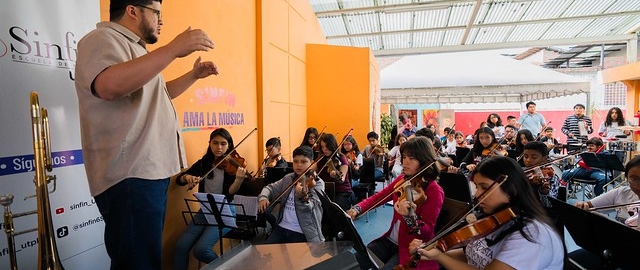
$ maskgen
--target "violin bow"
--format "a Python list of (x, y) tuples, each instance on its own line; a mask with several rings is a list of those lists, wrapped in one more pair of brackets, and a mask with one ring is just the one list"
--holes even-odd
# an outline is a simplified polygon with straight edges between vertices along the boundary
[(546, 162), (539, 165), (528, 167), (523, 168), (524, 172), (527, 173), (532, 171), (536, 169), (535, 168), (545, 167), (559, 161), (578, 155), (586, 152), (587, 151), (576, 150), (572, 153), (570, 153), (565, 156), (550, 160)]
[[(548, 126), (551, 122), (550, 120), (544, 127), (543, 125), (542, 132), (540, 132), (534, 140), (534, 141), (538, 141), (542, 136), (544, 131)], [(522, 153), (517, 157), (516, 161), (519, 162), (522, 158), (524, 154), (524, 150), (523, 153)], [(515, 138), (518, 139), (520, 138)]]
[[(334, 156), (340, 151), (341, 147), (351, 134), (353, 130), (353, 128), (351, 128), (344, 137), (337, 147), (328, 158), (326, 163), (318, 170), (318, 173), (322, 172), (322, 170), (326, 168), (331, 161)], [(325, 157), (323, 154), (320, 158)]]
[[(230, 156), (230, 154), (234, 152), (238, 147), (240, 145), (252, 134), (256, 131), (257, 131), (257, 127), (256, 127), (247, 134), (238, 144), (234, 145), (234, 148), (228, 151), (227, 152), (219, 161), (214, 164), (210, 170), (206, 172), (202, 177), (201, 175), (201, 179), (203, 179), (209, 175), (216, 168), (224, 161)], [(192, 187), (187, 189), (187, 192), (194, 188)], [(195, 183), (198, 185), (199, 181)]]
[(449, 233), (464, 221), (486, 198), (504, 183), (507, 179), (509, 175), (500, 175), (496, 181), (490, 185), (488, 189), (483, 192), (479, 197), (480, 198), (476, 203), (472, 205), (471, 209), (466, 212), (462, 217), (452, 224), (453, 220), (448, 223), (444, 226), (444, 229), (427, 242), (421, 245), (419, 248), (423, 248), (428, 246), (436, 242), (441, 238)]
[(283, 190), (274, 200), (270, 201), (270, 203), (268, 207), (264, 210), (264, 213), (268, 212), (272, 212), (275, 206), (284, 195), (285, 194), (295, 185), (301, 180), (303, 176), (307, 176), (313, 166), (323, 158), (321, 157), (320, 157), (316, 159), (305, 169), (305, 171), (301, 174), (293, 181), (286, 187)]
[[(419, 171), (414, 175), (407, 180), (403, 179), (405, 181), (396, 184), (397, 186), (398, 184), (401, 189), (405, 183), (409, 183), (418, 176), (420, 175), (430, 167), (434, 165), (437, 161), (438, 160), (434, 160), (434, 161), (427, 165), (426, 165)], [(394, 194), (394, 192), (392, 192), (387, 195), (383, 197), (379, 200), (372, 205), (376, 205), (387, 200), (390, 196)], [(358, 219), (359, 218), (374, 208), (371, 208), (358, 214), (354, 219)]]
[(588, 209), (587, 210), (587, 211), (591, 211), (608, 210), (613, 209), (636, 204), (640, 204), (640, 201), (635, 201), (633, 202), (625, 203), (616, 205), (612, 205), (599, 207), (592, 207)]
[(316, 140), (313, 146), (312, 145), (312, 149), (319, 143), (322, 136), (323, 134), (324, 136), (325, 130), (327, 126), (325, 125), (321, 131), (317, 136)]
[[(271, 150), (267, 152), (267, 159), (265, 163), (264, 161), (259, 171), (261, 173), (263, 173), (267, 166), (271, 161), (271, 154), (275, 147), (271, 147), (273, 148)], [(280, 141), (280, 137), (277, 137), (278, 141)]]

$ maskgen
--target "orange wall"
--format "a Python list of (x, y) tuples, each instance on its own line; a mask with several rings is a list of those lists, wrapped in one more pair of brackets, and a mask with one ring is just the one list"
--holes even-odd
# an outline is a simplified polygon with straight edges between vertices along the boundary
[(282, 153), (287, 160), (291, 161), (291, 152), (301, 143), (307, 126), (308, 102), (307, 89), (307, 54), (305, 46), (308, 43), (327, 43), (313, 11), (308, 1), (260, 0), (258, 4), (259, 13), (258, 26), (262, 31), (258, 33), (258, 76), (259, 136), (261, 149), (264, 149), (264, 142), (272, 137), (280, 137), (282, 142)]
[(352, 134), (362, 150), (367, 142), (366, 134), (372, 130), (379, 132), (379, 119), (380, 111), (379, 96), (375, 96), (379, 91), (377, 65), (368, 48), (361, 48), (315, 44), (307, 44), (307, 68), (308, 124), (321, 130), (326, 125), (326, 133), (338, 134), (337, 138), (339, 143), (348, 130), (354, 128)]

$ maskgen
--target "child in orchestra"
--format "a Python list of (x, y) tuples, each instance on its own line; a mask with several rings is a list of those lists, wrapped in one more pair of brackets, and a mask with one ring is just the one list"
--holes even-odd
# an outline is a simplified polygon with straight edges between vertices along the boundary
[(407, 141), (406, 135), (405, 137), (402, 133), (402, 135), (399, 134), (396, 138), (395, 146), (390, 150), (388, 154), (389, 158), (389, 163), (391, 168), (391, 174), (393, 179), (395, 179), (401, 174), (402, 170), (401, 156), (400, 147), (403, 143)]
[(363, 163), (363, 157), (356, 140), (353, 136), (347, 135), (343, 144), (342, 144), (340, 152), (347, 157), (349, 169), (348, 170), (351, 181), (352, 186), (358, 185), (360, 177), (360, 168)]
[(323, 180), (328, 183), (334, 183), (335, 187), (335, 196), (334, 201), (345, 211), (351, 207), (352, 196), (353, 192), (351, 187), (350, 178), (348, 171), (348, 161), (346, 156), (339, 151), (330, 159), (329, 158), (339, 147), (334, 135), (329, 133), (326, 133), (320, 137), (320, 148), (322, 157), (315, 166), (315, 169)]
[(529, 130), (525, 129), (521, 129), (517, 132), (515, 142), (515, 151), (516, 159), (520, 158), (519, 163), (519, 164), (524, 165), (522, 161), (521, 160), (521, 156), (524, 151), (524, 147), (528, 142), (535, 141), (535, 139), (533, 135)]
[[(247, 172), (242, 166), (238, 167), (235, 175), (229, 174), (219, 166), (213, 169), (211, 173), (202, 178), (213, 166), (222, 157), (229, 154), (234, 148), (233, 140), (229, 132), (223, 128), (219, 128), (210, 133), (209, 147), (203, 157), (192, 165), (189, 169), (177, 175), (176, 179), (177, 185), (192, 187), (198, 186), (198, 192), (220, 194), (224, 194), (227, 202), (232, 203), (235, 194), (241, 186)], [(189, 260), (189, 251), (192, 250), (194, 255), (200, 262), (209, 263), (219, 256), (213, 250), (213, 246), (220, 240), (218, 228), (214, 226), (204, 226), (195, 224), (192, 220), (176, 243), (174, 262), (174, 269), (187, 269)], [(204, 220), (204, 216), (201, 212), (193, 217), (197, 220)], [(225, 228), (223, 234), (231, 229)], [(233, 213), (235, 209), (231, 207)]]
[[(515, 116), (511, 115), (510, 115), (508, 116), (507, 117), (507, 125), (510, 125), (514, 127), (517, 133), (517, 127), (516, 129), (517, 123), (517, 118)], [(506, 125), (505, 126), (506, 128)]]
[(597, 133), (602, 137), (609, 139), (615, 139), (619, 137), (626, 138), (626, 136), (631, 135), (631, 131), (627, 130), (622, 130), (621, 127), (626, 125), (630, 125), (631, 122), (625, 121), (623, 114), (620, 108), (614, 107), (609, 110), (607, 114), (606, 119), (601, 125)]
[[(259, 204), (259, 212), (263, 214), (272, 201), (279, 197), (280, 209), (277, 216), (277, 225), (266, 240), (265, 244), (304, 242), (324, 242), (324, 237), (321, 230), (321, 222), (323, 214), (323, 209), (317, 191), (324, 191), (324, 182), (310, 169), (308, 173), (301, 177), (311, 165), (314, 159), (313, 152), (311, 148), (307, 146), (300, 146), (293, 151), (293, 168), (294, 172), (286, 175), (282, 179), (264, 187), (258, 198)], [(296, 183), (292, 183), (296, 180), (300, 180)]]
[(563, 201), (567, 198), (558, 198), (560, 186), (560, 180), (559, 175), (556, 175), (551, 163), (544, 167), (539, 167), (549, 161), (549, 154), (547, 146), (543, 143), (539, 141), (533, 141), (527, 143), (524, 147), (523, 157), (522, 159), (526, 168), (525, 169), (528, 178), (535, 193), (546, 210), (549, 217), (551, 218), (559, 232), (563, 232), (563, 224), (561, 224), (554, 209), (552, 209), (552, 205), (549, 198), (556, 198)]
[[(374, 178), (377, 179), (382, 178), (384, 173), (383, 172), (384, 150), (379, 144), (379, 135), (374, 131), (372, 131), (367, 134), (367, 139), (369, 143), (362, 151), (363, 158), (372, 158), (374, 162), (374, 168), (375, 166), (374, 174)], [(399, 133), (399, 135), (403, 133)]]
[(541, 142), (545, 143), (550, 151), (550, 156), (552, 157), (561, 155), (561, 149), (560, 144), (557, 139), (553, 138), (554, 132), (554, 128), (549, 126), (547, 126), (543, 131), (544, 135), (538, 140)]
[(504, 155), (504, 153), (500, 151), (502, 149), (497, 146), (497, 141), (494, 133), (491, 129), (487, 127), (477, 129), (474, 136), (474, 143), (472, 149), (467, 156), (463, 158), (460, 165), (460, 169), (464, 171), (471, 172), (475, 169), (476, 165), (482, 160), (490, 156), (497, 155)]
[[(640, 201), (640, 156), (636, 156), (628, 162), (625, 166), (624, 174), (627, 180), (628, 185), (617, 188), (603, 194), (586, 202), (580, 201), (576, 202), (574, 206), (587, 210), (593, 208), (618, 205)], [(617, 209), (616, 220), (623, 222), (630, 217), (627, 207)]]
[[(433, 165), (436, 157), (432, 142), (425, 137), (415, 137), (404, 142), (401, 146), (403, 173), (391, 183), (379, 192), (356, 205), (347, 212), (353, 219), (376, 207), (385, 204), (389, 199), (393, 199), (394, 211), (390, 227), (381, 237), (368, 244), (368, 248), (385, 264), (381, 269), (392, 269), (399, 264), (403, 264), (409, 261), (409, 243), (414, 237), (427, 241), (433, 237), (436, 220), (443, 204), (444, 196), (443, 189), (437, 184), (438, 169)], [(437, 262), (419, 262), (416, 269), (439, 269)], [(410, 181), (413, 191), (409, 191), (413, 196), (414, 202), (406, 201), (406, 191), (403, 187), (404, 181)], [(360, 260), (362, 270), (373, 267)], [(399, 198), (398, 193), (399, 189), (404, 194), (403, 198)], [(411, 216), (409, 208), (416, 214)], [(423, 169), (422, 173), (418, 174)]]
[(515, 150), (516, 142), (516, 135), (518, 131), (518, 130), (515, 126), (511, 125), (507, 125), (508, 126), (505, 126), (504, 136), (498, 141), (501, 141), (501, 144), (506, 146), (506, 148), (511, 150)]
[(495, 136), (499, 138), (503, 136), (505, 128), (502, 123), (501, 119), (499, 115), (495, 113), (491, 113), (487, 118), (487, 126), (493, 130), (495, 134)]
[(447, 155), (455, 155), (456, 153), (456, 144), (455, 135), (456, 131), (452, 129), (446, 134), (446, 139), (443, 141), (442, 146), (442, 152)]
[(314, 127), (310, 127), (306, 129), (305, 134), (303, 140), (300, 145), (301, 146), (305, 145), (311, 147), (313, 150), (313, 148), (316, 144), (316, 142), (318, 139), (319, 134), (317, 129)]
[[(582, 160), (580, 156), (576, 160), (578, 166), (574, 168), (567, 170), (563, 171), (561, 178), (565, 181), (570, 183), (570, 180), (574, 178), (592, 180), (596, 181), (594, 188), (594, 192), (596, 196), (600, 195), (604, 192), (603, 188), (606, 183), (607, 176), (606, 176), (604, 171), (600, 168), (592, 168), (588, 166)], [(603, 151), (604, 146), (602, 140), (596, 137), (594, 137), (586, 141), (587, 152), (596, 153), (608, 153), (607, 151)]]
[(280, 139), (276, 137), (273, 137), (266, 141), (265, 146), (266, 147), (265, 151), (267, 152), (267, 156), (264, 160), (262, 166), (261, 175), (262, 173), (263, 177), (266, 172), (266, 168), (285, 168), (288, 166), (287, 162), (284, 158), (281, 153), (281, 143)]
[[(410, 251), (420, 255), (421, 260), (436, 261), (445, 269), (543, 269), (548, 270), (563, 269), (565, 250), (560, 236), (547, 216), (543, 207), (537, 198), (522, 169), (513, 159), (505, 157), (492, 157), (481, 162), (472, 173), (472, 177), (477, 186), (476, 198), (480, 200), (479, 206), (481, 211), (488, 216), (503, 212), (516, 215), (494, 231), (487, 230), (488, 235), (478, 239), (474, 239), (464, 247), (443, 251), (437, 248), (422, 248), (423, 239), (415, 239), (410, 246)], [(506, 180), (499, 183), (506, 175)], [(475, 234), (482, 234), (481, 230)]]
[(464, 134), (460, 131), (456, 131), (454, 136), (456, 143), (456, 147), (466, 148), (470, 148), (470, 146), (466, 143)]

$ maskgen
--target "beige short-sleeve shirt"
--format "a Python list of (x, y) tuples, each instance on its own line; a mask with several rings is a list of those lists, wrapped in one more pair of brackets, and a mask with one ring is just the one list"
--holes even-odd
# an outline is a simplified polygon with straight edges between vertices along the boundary
[(140, 89), (125, 97), (110, 101), (98, 98), (92, 94), (91, 85), (99, 73), (111, 66), (137, 58), (147, 53), (145, 43), (135, 34), (119, 24), (111, 22), (100, 22), (95, 29), (82, 38), (78, 44), (78, 55), (75, 72), (75, 82), (78, 99), (83, 156), (91, 195), (96, 196), (124, 179), (132, 177), (154, 180), (167, 178), (179, 172), (181, 164), (186, 164), (180, 153), (184, 153), (176, 113), (166, 88), (166, 84), (161, 74), (154, 77)]

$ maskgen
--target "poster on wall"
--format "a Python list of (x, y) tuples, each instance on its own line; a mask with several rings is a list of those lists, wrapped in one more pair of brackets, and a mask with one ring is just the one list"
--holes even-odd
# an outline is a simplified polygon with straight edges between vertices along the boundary
[[(417, 116), (418, 110), (416, 109), (402, 109), (398, 110), (398, 118), (400, 115), (404, 115), (408, 116), (411, 121), (412, 124), (417, 127)], [(402, 123), (398, 123), (399, 126)]]
[(438, 135), (444, 135), (443, 131), (446, 127), (450, 127), (450, 128), (454, 125), (455, 121), (455, 115), (453, 110), (428, 109), (424, 109), (422, 112), (423, 126), (427, 126), (431, 124), (435, 126)]
[[(4, 1), (0, 13), (0, 91), (2, 137), (0, 144), (0, 195), (14, 215), (35, 210), (37, 206), (34, 181), (34, 156), (29, 97), (31, 90), (38, 93), (40, 106), (48, 110), (53, 170), (47, 174), (56, 177), (55, 184), (51, 183), (49, 197), (54, 235), (47, 235), (56, 241), (58, 254), (65, 269), (97, 269), (108, 269), (109, 265), (103, 242), (104, 222), (89, 192), (82, 158), (77, 100), (73, 78), (78, 40), (92, 29), (99, 20), (99, 0), (11, 0)], [(14, 236), (18, 269), (36, 269), (38, 261), (38, 232), (28, 232)], [(38, 214), (13, 218), (15, 232), (27, 231), (38, 226)], [(2, 234), (0, 241), (0, 269), (10, 269), (9, 251), (7, 237)], [(0, 220), (3, 234), (7, 224)]]

